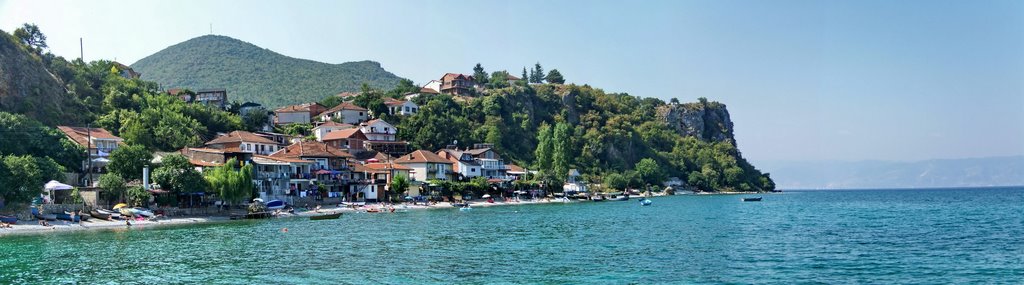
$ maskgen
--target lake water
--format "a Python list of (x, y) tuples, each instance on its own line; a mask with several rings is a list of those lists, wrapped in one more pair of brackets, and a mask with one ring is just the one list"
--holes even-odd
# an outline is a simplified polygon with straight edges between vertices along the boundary
[(676, 196), (655, 198), (652, 207), (642, 207), (635, 201), (478, 208), (466, 213), (455, 209), (386, 214), (346, 214), (340, 220), (314, 221), (300, 218), (234, 222), (197, 226), (164, 227), (4, 237), (0, 239), (0, 284), (77, 283), (144, 283), (255, 284), (348, 283), (406, 284), (443, 283), (655, 284), (724, 283), (965, 283), (1018, 283), (1024, 281), (1024, 188), (993, 188), (983, 189), (824, 191), (801, 191), (764, 195), (764, 202), (740, 202), (740, 196)]

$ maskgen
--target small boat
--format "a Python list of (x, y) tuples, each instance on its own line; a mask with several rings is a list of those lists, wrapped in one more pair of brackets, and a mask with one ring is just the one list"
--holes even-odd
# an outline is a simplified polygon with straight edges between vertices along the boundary
[(326, 214), (320, 215), (310, 216), (310, 220), (319, 220), (338, 219), (342, 215), (341, 211), (336, 213)]
[(279, 200), (272, 200), (266, 203), (266, 208), (270, 210), (277, 210), (282, 209), (285, 207), (285, 203), (283, 201)]
[(464, 207), (466, 207), (470, 204), (467, 202), (463, 202), (465, 203), (452, 203), (452, 206), (461, 208)]
[(748, 197), (746, 198), (742, 198), (742, 201), (745, 202), (757, 202), (762, 201), (763, 197)]
[(130, 218), (135, 216), (135, 214), (132, 210), (131, 208), (123, 207), (119, 208), (115, 208), (120, 214), (122, 217), (126, 218)]
[(593, 201), (598, 202), (605, 201), (606, 199), (604, 196), (600, 195), (595, 195), (590, 198), (592, 202)]
[(647, 198), (644, 199), (640, 201), (641, 206), (650, 206), (652, 203), (653, 202), (649, 199), (645, 199)]
[(471, 211), (473, 208), (471, 206), (467, 205), (464, 207), (460, 207), (459, 210), (462, 211)]
[(613, 201), (626, 201), (629, 199), (628, 195), (612, 195), (611, 197), (606, 200)]
[(80, 222), (81, 220), (79, 215), (74, 215), (74, 217), (72, 217), (72, 215), (68, 213), (58, 213), (56, 214), (55, 215), (56, 219), (61, 220), (75, 222)]
[(554, 199), (555, 202), (565, 203), (569, 203), (574, 202), (570, 199), (565, 197), (559, 197)]
[(37, 208), (31, 208), (31, 212), (33, 216), (40, 220), (44, 220), (53, 221), (57, 220), (57, 219), (56, 215), (52, 214), (40, 214)]
[(137, 208), (131, 208), (130, 211), (136, 216), (140, 216), (148, 218), (154, 216), (153, 212), (152, 212), (147, 209), (139, 207), (135, 207)]
[(244, 216), (245, 219), (262, 219), (269, 218), (273, 216), (271, 212), (260, 212), (256, 213), (249, 213)]
[(0, 222), (2, 222), (8, 224), (16, 224), (18, 220), (18, 218), (13, 216), (0, 215)]
[(381, 212), (381, 210), (377, 208), (370, 208), (365, 211), (368, 213), (376, 213)]
[(90, 211), (90, 215), (94, 217), (99, 219), (106, 220), (120, 219), (121, 217), (120, 213), (103, 209), (94, 209)]

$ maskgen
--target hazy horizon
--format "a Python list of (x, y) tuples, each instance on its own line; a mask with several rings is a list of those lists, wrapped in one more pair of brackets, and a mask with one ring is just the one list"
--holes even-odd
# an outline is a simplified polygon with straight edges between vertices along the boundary
[(548, 70), (557, 69), (571, 82), (639, 96), (692, 101), (701, 96), (729, 105), (740, 150), (756, 167), (760, 161), (797, 160), (870, 160), (907, 161), (1024, 155), (1024, 37), (1024, 2), (1007, 1), (971, 2), (935, 1), (780, 2), (730, 1), (647, 2), (623, 4), (605, 1), (571, 1), (552, 3), (533, 1), (472, 3), (448, 2), (421, 3), (394, 1), (379, 3), (309, 1), (296, 4), (262, 1), (181, 1), (141, 2), (119, 1), (0, 1), (0, 29), (10, 32), (24, 23), (36, 23), (47, 36), (52, 53), (70, 58), (78, 58), (80, 36), (85, 40), (85, 60), (110, 59), (129, 64), (166, 47), (211, 32), (245, 41), (288, 56), (330, 63), (364, 60), (379, 61), (386, 70), (421, 84), (446, 72), (469, 72), (478, 61), (489, 71), (506, 69), (514, 75), (538, 61)]

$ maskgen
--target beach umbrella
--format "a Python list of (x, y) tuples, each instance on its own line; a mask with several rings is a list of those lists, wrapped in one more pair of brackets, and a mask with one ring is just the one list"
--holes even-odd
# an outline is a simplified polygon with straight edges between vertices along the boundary
[(57, 190), (69, 190), (73, 189), (73, 186), (61, 183), (55, 180), (51, 180), (44, 185), (44, 189), (52, 191)]
[(486, 194), (482, 196), (482, 198), (487, 199), (487, 198), (491, 198), (491, 195), (487, 194)]

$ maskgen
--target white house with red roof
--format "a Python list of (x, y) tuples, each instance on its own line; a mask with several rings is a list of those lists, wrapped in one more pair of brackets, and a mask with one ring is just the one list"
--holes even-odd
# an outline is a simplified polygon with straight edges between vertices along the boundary
[(351, 124), (329, 121), (318, 125), (312, 129), (312, 133), (317, 139), (317, 141), (323, 141), (323, 139), (328, 133), (340, 130), (351, 129), (356, 128), (356, 126)]
[(340, 121), (341, 123), (352, 124), (358, 124), (367, 120), (369, 111), (368, 109), (358, 106), (350, 102), (342, 102), (342, 103), (320, 114), (320, 120), (325, 122), (332, 121)]
[(268, 155), (278, 150), (279, 148), (276, 142), (259, 135), (245, 131), (233, 131), (233, 132), (219, 136), (210, 141), (206, 142), (205, 145), (210, 148), (221, 149), (231, 151), (264, 155)]
[(416, 104), (409, 100), (399, 100), (391, 98), (385, 98), (384, 103), (387, 107), (391, 115), (412, 115), (418, 112), (419, 108)]
[(392, 162), (411, 168), (410, 172), (410, 176), (415, 181), (419, 181), (424, 182), (432, 179), (451, 180), (453, 176), (452, 166), (452, 162), (439, 156), (433, 152), (422, 150), (418, 150), (399, 158)]

